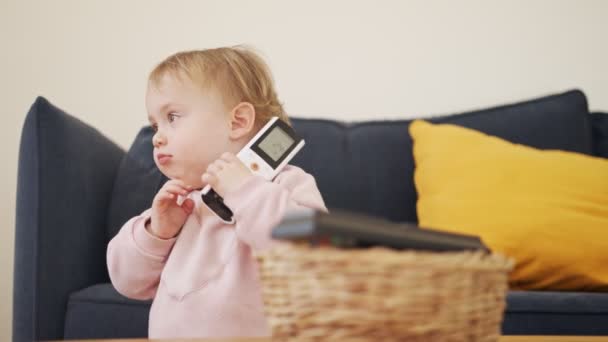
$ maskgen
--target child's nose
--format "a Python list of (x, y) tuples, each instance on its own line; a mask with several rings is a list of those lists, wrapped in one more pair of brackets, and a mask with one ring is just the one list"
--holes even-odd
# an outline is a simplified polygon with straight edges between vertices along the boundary
[(158, 131), (153, 137), (152, 142), (154, 147), (158, 147), (157, 148), (162, 145), (166, 144), (166, 140), (164, 136), (162, 136)]

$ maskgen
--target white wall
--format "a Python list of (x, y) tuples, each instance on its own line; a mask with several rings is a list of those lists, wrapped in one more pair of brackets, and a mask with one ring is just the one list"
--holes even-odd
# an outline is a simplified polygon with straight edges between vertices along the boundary
[(577, 87), (587, 94), (591, 109), (608, 110), (608, 1), (418, 1), (162, 1), (0, 0), (0, 94), (2, 110), (1, 183), (3, 196), (0, 205), (0, 340), (8, 340), (10, 335), (15, 197), (19, 136), (25, 113), (36, 96), (41, 94), (58, 106), (96, 127), (125, 148), (129, 145), (138, 129), (145, 123), (144, 88), (148, 71), (163, 58), (176, 51), (245, 43), (252, 44), (263, 52), (274, 72), (280, 96), (292, 115), (350, 120), (409, 117), (460, 111), (519, 100)]

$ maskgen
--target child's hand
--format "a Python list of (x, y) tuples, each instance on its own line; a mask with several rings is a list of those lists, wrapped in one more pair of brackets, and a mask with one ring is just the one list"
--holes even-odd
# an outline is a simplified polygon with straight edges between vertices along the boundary
[(181, 229), (187, 218), (192, 212), (194, 208), (194, 202), (190, 199), (186, 199), (181, 206), (176, 203), (177, 195), (185, 196), (193, 190), (179, 180), (169, 180), (163, 186), (156, 195), (153, 200), (151, 214), (151, 221), (146, 224), (146, 228), (154, 235), (163, 239), (168, 239), (177, 235)]
[(248, 168), (232, 153), (223, 153), (221, 158), (209, 165), (206, 171), (201, 178), (204, 183), (207, 183), (222, 197), (229, 192), (238, 188), (248, 180), (249, 178), (254, 176)]

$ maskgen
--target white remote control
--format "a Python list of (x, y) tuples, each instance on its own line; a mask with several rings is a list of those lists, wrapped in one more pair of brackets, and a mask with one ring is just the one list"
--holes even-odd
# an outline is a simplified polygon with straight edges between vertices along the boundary
[[(296, 154), (304, 145), (305, 141), (296, 134), (292, 127), (291, 127), (277, 117), (273, 117), (237, 155), (237, 156), (253, 174), (260, 176), (269, 181), (273, 180), (274, 178), (281, 170)], [(231, 224), (235, 222), (232, 211), (224, 204), (222, 197), (217, 194), (208, 184), (202, 191), (202, 197), (203, 203), (221, 219), (225, 222)]]

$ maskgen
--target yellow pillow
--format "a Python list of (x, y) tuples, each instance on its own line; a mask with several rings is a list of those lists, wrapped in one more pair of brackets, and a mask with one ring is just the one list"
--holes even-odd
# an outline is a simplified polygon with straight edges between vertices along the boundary
[(449, 124), (433, 124), (418, 120), (411, 124), (410, 133), (414, 141), (413, 150), (416, 167), (414, 178), (418, 194), (417, 210), (420, 226), (477, 235), (494, 251), (515, 259), (515, 267), (510, 276), (510, 285), (515, 289), (583, 290), (608, 291), (608, 160), (565, 151), (541, 150), (513, 143), (469, 129)]

